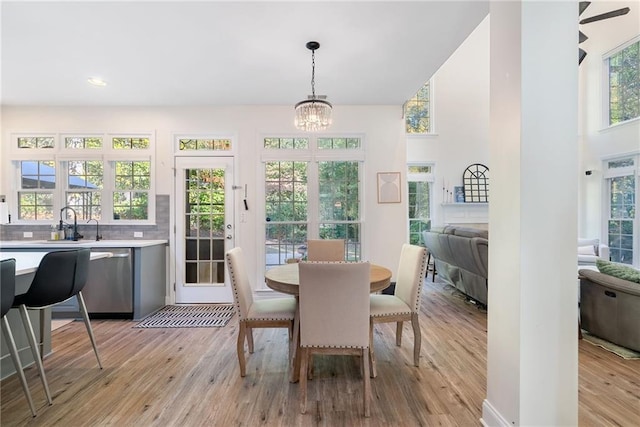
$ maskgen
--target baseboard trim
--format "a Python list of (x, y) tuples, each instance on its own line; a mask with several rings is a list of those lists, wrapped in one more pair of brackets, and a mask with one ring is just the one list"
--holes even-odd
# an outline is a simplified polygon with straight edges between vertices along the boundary
[(512, 427), (515, 423), (512, 424), (501, 415), (489, 401), (485, 399), (482, 406), (483, 410), (482, 413), (482, 417), (480, 420), (481, 424), (486, 427)]

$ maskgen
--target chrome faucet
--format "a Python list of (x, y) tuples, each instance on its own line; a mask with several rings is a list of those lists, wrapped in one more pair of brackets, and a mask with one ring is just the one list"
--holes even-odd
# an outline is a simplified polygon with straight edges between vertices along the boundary
[(87, 223), (91, 223), (89, 222), (94, 221), (96, 222), (96, 239), (94, 240), (98, 241), (102, 239), (102, 237), (99, 233), (99, 224), (97, 219), (92, 218), (88, 220)]
[(61, 226), (63, 221), (62, 217), (65, 210), (69, 210), (73, 213), (74, 217), (73, 228), (73, 241), (77, 241), (81, 238), (84, 237), (78, 233), (77, 222), (77, 215), (76, 211), (72, 208), (68, 206), (64, 206), (60, 211), (60, 218)]

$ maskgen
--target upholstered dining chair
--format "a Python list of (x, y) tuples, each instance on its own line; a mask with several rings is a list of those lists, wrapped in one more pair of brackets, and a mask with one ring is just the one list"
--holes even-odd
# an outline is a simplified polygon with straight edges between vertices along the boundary
[(342, 239), (312, 239), (307, 241), (307, 261), (345, 261), (345, 241)]
[[(245, 257), (241, 248), (237, 247), (226, 252), (227, 266), (233, 290), (234, 301), (239, 320), (239, 331), (237, 341), (237, 353), (241, 377), (246, 376), (246, 362), (244, 354), (244, 344), (246, 339), (250, 353), (254, 353), (252, 328), (287, 328), (289, 332), (289, 338), (291, 342), (294, 318), (296, 310), (296, 301), (294, 297), (275, 298), (254, 300), (252, 288), (247, 271)], [(289, 359), (291, 358), (292, 346), (298, 342), (289, 345)]]
[(370, 382), (368, 353), (369, 339), (369, 314), (370, 266), (368, 262), (347, 263), (343, 262), (300, 262), (299, 267), (300, 339), (301, 357), (300, 377), (301, 413), (306, 413), (307, 393), (307, 376), (310, 356), (315, 353), (324, 354), (344, 354), (361, 356), (363, 383), (363, 400), (365, 416), (370, 416)]
[(17, 349), (9, 323), (6, 316), (12, 306), (15, 294), (15, 282), (16, 262), (13, 258), (0, 261), (0, 267), (1, 271), (0, 278), (0, 300), (2, 324), (2, 328), (10, 354), (21, 383), (24, 393), (29, 405), (31, 412), (34, 418), (37, 414), (22, 367)]
[(421, 290), (425, 276), (427, 265), (427, 252), (425, 247), (405, 244), (402, 247), (394, 295), (370, 295), (370, 350), (371, 372), (373, 378), (377, 376), (375, 357), (373, 349), (373, 333), (375, 323), (397, 322), (396, 329), (396, 345), (401, 347), (403, 321), (411, 321), (414, 334), (414, 365), (419, 367), (419, 361), (421, 345), (421, 334), (418, 315), (419, 314)]
[(75, 296), (78, 302), (80, 312), (82, 316), (100, 369), (102, 369), (102, 364), (82, 294), (82, 290), (87, 282), (90, 257), (90, 249), (86, 248), (77, 249), (51, 252), (47, 253), (41, 260), (32, 282), (27, 292), (15, 297), (13, 307), (19, 308), (25, 329), (30, 342), (31, 349), (34, 359), (39, 367), (49, 402), (51, 399), (42, 364), (40, 351), (27, 310), (42, 310), (69, 299)]

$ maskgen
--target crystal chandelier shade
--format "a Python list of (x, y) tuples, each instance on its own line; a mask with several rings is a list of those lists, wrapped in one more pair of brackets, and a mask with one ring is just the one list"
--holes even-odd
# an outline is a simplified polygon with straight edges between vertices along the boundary
[(312, 51), (312, 80), (311, 78), (312, 94), (307, 99), (299, 102), (295, 105), (295, 126), (299, 129), (308, 132), (320, 131), (328, 128), (332, 123), (332, 105), (322, 97), (315, 94), (315, 52), (320, 46), (319, 42), (311, 41), (306, 44), (306, 47)]

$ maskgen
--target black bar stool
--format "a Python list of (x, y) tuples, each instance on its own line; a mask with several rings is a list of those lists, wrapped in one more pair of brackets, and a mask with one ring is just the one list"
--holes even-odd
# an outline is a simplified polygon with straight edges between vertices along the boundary
[(1, 272), (0, 277), (0, 300), (2, 324), (2, 328), (16, 371), (19, 376), (23, 390), (28, 402), (33, 417), (36, 417), (36, 411), (28, 386), (23, 370), (11, 329), (6, 316), (13, 304), (15, 292), (15, 282), (16, 262), (14, 258), (0, 261)]
[(25, 294), (15, 296), (13, 307), (19, 307), (24, 325), (30, 340), (32, 351), (39, 367), (47, 395), (51, 399), (44, 375), (39, 349), (27, 310), (41, 310), (76, 296), (83, 319), (100, 368), (102, 370), (102, 365), (82, 294), (82, 290), (87, 281), (90, 258), (90, 250), (85, 248), (71, 250), (51, 252), (47, 253), (42, 259), (29, 289)]

